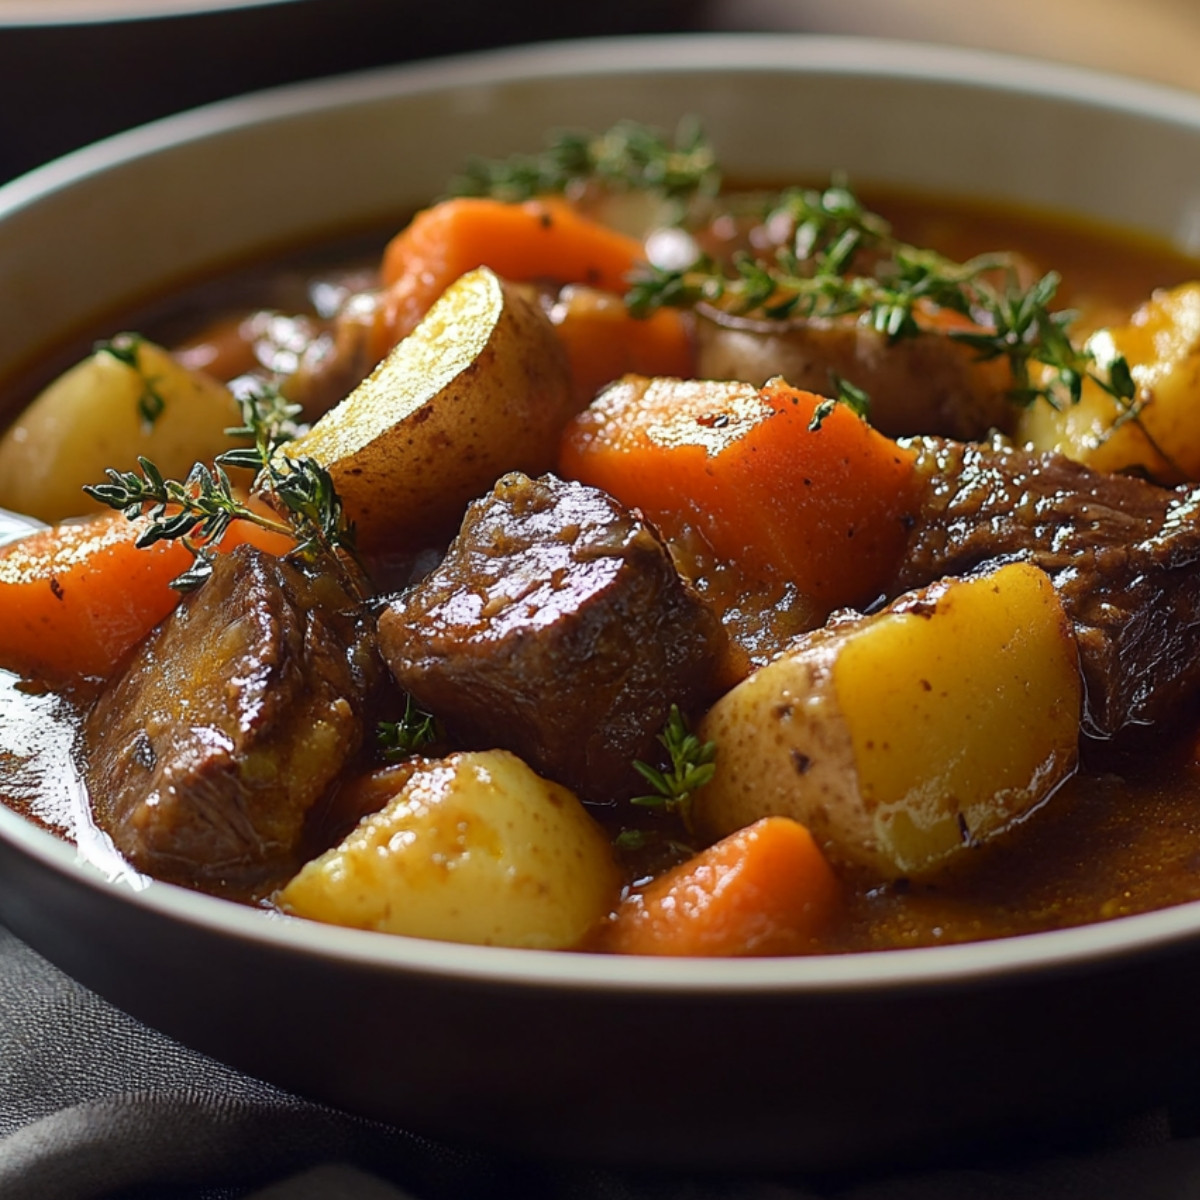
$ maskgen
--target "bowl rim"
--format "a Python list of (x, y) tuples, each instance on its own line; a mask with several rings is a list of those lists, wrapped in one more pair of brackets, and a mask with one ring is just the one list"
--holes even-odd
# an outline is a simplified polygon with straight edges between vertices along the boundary
[(295, 0), (156, 0), (153, 4), (140, 0), (57, 0), (0, 0), (0, 29), (45, 29), (124, 24), (192, 17), (214, 17), (237, 10), (261, 8), (295, 2)]
[[(218, 137), (247, 124), (264, 125), (330, 110), (431, 91), (573, 77), (589, 73), (641, 75), (694, 71), (803, 73), (901, 79), (1015, 93), (1193, 127), (1200, 125), (1200, 94), (1080, 66), (1055, 63), (1001, 52), (877, 38), (795, 33), (689, 33), (556, 41), (481, 51), (368, 69), (264, 89), (156, 119), (81, 147), (0, 185), (0, 217), (85, 178), (181, 144)], [(267, 5), (293, 0), (256, 0)]]
[[(787, 997), (936, 990), (1088, 970), (1178, 949), (1200, 936), (1200, 901), (1085, 926), (956, 945), (777, 959), (660, 959), (452, 944), (329, 926), (254, 909), (165, 883), (108, 875), (80, 857), (76, 849), (22, 816), (0, 805), (0, 841), (72, 884), (140, 907), (159, 917), (264, 948), (374, 970), (453, 978), (500, 987), (568, 990), (607, 994)], [(597, 73), (608, 75), (691, 71), (817, 73), (912, 79), (1025, 94), (1200, 128), (1200, 95), (1091, 70), (991, 52), (875, 39), (795, 34), (689, 34), (539, 44), (405, 64), (265, 90), (155, 121), (72, 152), (0, 187), (0, 227), (8, 216), (74, 184), (176, 145), (213, 138), (248, 124), (260, 124), (424, 92)]]

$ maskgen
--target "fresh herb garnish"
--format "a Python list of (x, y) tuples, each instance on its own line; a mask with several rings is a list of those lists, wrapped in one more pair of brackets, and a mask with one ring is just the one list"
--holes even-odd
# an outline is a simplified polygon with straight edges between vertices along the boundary
[(684, 200), (697, 193), (713, 196), (721, 187), (714, 151), (697, 122), (689, 119), (681, 122), (673, 141), (656, 128), (625, 120), (600, 135), (571, 131), (557, 132), (542, 152), (531, 155), (515, 155), (499, 160), (474, 158), (448, 188), (453, 196), (487, 196), (512, 202), (525, 200), (537, 195), (563, 193), (593, 181), (616, 190), (653, 190), (671, 199)]
[(402, 761), (439, 739), (442, 733), (435, 717), (417, 706), (411, 695), (406, 695), (405, 711), (400, 720), (395, 722), (381, 721), (377, 727), (377, 739), (380, 751), (385, 760), (392, 762)]
[(656, 839), (652, 832), (639, 828), (627, 828), (621, 830), (612, 841), (614, 845), (618, 850), (633, 851), (639, 851), (654, 843)]
[(272, 461), (280, 447), (295, 439), (302, 431), (296, 419), (302, 411), (302, 407), (287, 400), (276, 386), (264, 383), (242, 394), (238, 400), (244, 424), (224, 430), (229, 437), (250, 440), (254, 445), (234, 448), (222, 454), (220, 461), (227, 466), (247, 468), (256, 472)]
[(613, 838), (613, 846), (623, 853), (636, 854), (647, 851), (654, 851), (660, 854), (664, 854), (681, 861), (696, 854), (696, 847), (674, 838), (666, 837), (660, 829), (624, 828)]
[[(949, 330), (943, 336), (972, 347), (981, 361), (1006, 358), (1012, 373), (1011, 397), (1024, 406), (1042, 398), (1056, 407), (1079, 401), (1085, 378), (1092, 380), (1136, 420), (1135, 388), (1127, 362), (1119, 357), (1101, 366), (1088, 348), (1074, 345), (1066, 331), (1075, 314), (1050, 308), (1061, 279), (1052, 271), (1027, 288), (1020, 286), (1016, 257), (1005, 253), (982, 254), (962, 263), (897, 240), (886, 220), (866, 210), (843, 182), (822, 191), (795, 189), (783, 193), (764, 219), (767, 228), (788, 228), (789, 236), (768, 261), (740, 252), (726, 266), (705, 255), (683, 270), (666, 270), (647, 265), (633, 281), (625, 302), (634, 315), (647, 315), (658, 308), (706, 306), (730, 314), (776, 320), (853, 318), (892, 341), (928, 334), (920, 315), (931, 306), (966, 316), (975, 327)], [(856, 271), (865, 258), (869, 270)]]
[(865, 419), (869, 416), (870, 398), (867, 392), (853, 384), (835, 371), (830, 371), (831, 390), (834, 396), (823, 399), (816, 407), (808, 426), (810, 433), (819, 430), (824, 421), (834, 410), (838, 403), (842, 403), (858, 416)]
[[(355, 559), (354, 532), (328, 472), (311, 458), (289, 459), (277, 451), (295, 435), (298, 407), (287, 403), (274, 389), (266, 388), (240, 397), (244, 425), (227, 431), (230, 435), (253, 438), (253, 446), (237, 447), (218, 456), (212, 469), (198, 462), (184, 481), (166, 480), (152, 461), (139, 457), (140, 472), (107, 469), (108, 482), (84, 487), (86, 494), (132, 519), (147, 515), (150, 523), (134, 543), (141, 549), (162, 540), (179, 540), (194, 556), (193, 566), (171, 584), (181, 592), (196, 588), (211, 574), (214, 549), (234, 520), (241, 519), (294, 538), (297, 544), (290, 554), (310, 562), (319, 558), (332, 562), (356, 593), (359, 589), (355, 576), (347, 570), (342, 555)], [(278, 518), (244, 502), (234, 489), (226, 468), (247, 468), (257, 472), (256, 491), (274, 498), (281, 510)]]
[(673, 704), (663, 731), (657, 738), (667, 753), (670, 765), (666, 773), (640, 760), (634, 760), (633, 767), (653, 789), (653, 793), (632, 798), (631, 804), (677, 814), (688, 831), (692, 832), (692, 805), (694, 792), (712, 779), (715, 769), (716, 745), (714, 741), (702, 742), (690, 730), (678, 706)]
[(127, 332), (118, 334), (111, 339), (96, 342), (93, 348), (95, 353), (106, 353), (138, 374), (142, 387), (137, 403), (139, 414), (147, 428), (152, 428), (165, 410), (166, 402), (157, 385), (157, 381), (146, 373), (141, 364), (140, 352), (145, 340), (140, 334)]

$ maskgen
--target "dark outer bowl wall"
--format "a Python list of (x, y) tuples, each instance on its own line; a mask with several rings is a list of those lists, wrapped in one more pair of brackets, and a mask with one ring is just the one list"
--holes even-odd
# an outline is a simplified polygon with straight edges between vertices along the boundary
[[(1071, 934), (1040, 935), (1013, 943), (799, 963), (689, 963), (670, 984), (657, 963), (476, 949), (456, 961), (458, 948), (274, 920), (163, 884), (137, 898), (75, 865), (59, 843), (0, 811), (0, 919), (57, 965), (126, 1011), (196, 1049), (303, 1095), (431, 1135), (553, 1157), (681, 1167), (834, 1169), (950, 1156), (982, 1142), (1158, 1104), (1195, 1080), (1200, 1061), (1200, 956), (1172, 938), (1123, 939), (1125, 951), (1080, 954)], [(1178, 912), (1165, 926), (1196, 927), (1200, 912)], [(964, 951), (978, 962), (964, 974)]]
[[(0, 808), (0, 920), (74, 976), (150, 1024), (228, 1062), (307, 1095), (419, 1129), (539, 1153), (685, 1165), (836, 1166), (875, 1156), (945, 1149), (949, 1142), (1162, 1101), (1200, 1067), (1200, 905), (1088, 928), (971, 946), (803, 960), (702, 962), (649, 961), (457, 947), (286, 921), (158, 884), (138, 893), (77, 863), (74, 850)], [(1194, 229), (1200, 101), (1192, 97), (984, 56), (775, 38), (560, 47), (373, 75), (216, 107), (81, 152), (0, 190), (0, 378), (109, 310), (221, 262), (425, 201), (470, 152), (530, 149), (554, 122), (597, 127), (625, 115), (669, 125), (685, 112), (700, 112), (733, 170), (750, 179), (845, 168), (858, 180), (1023, 200), (1186, 237)], [(317, 148), (319, 164), (298, 160), (296, 143)], [(782, 135), (768, 114), (793, 114)]]

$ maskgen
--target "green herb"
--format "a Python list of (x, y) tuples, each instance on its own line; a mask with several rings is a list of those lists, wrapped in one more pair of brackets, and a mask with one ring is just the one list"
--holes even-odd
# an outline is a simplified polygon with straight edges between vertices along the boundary
[(816, 407), (808, 426), (810, 432), (818, 430), (826, 419), (834, 410), (838, 403), (844, 404), (860, 417), (866, 419), (869, 413), (870, 401), (868, 393), (850, 382), (834, 371), (830, 371), (830, 382), (834, 396), (822, 400)]
[[(1028, 288), (1020, 287), (1015, 256), (1003, 253), (984, 254), (962, 263), (897, 240), (885, 219), (866, 211), (843, 182), (821, 192), (797, 189), (783, 193), (765, 219), (767, 225), (791, 230), (787, 241), (768, 262), (740, 252), (726, 267), (706, 255), (684, 270), (665, 270), (647, 266), (634, 280), (625, 302), (634, 315), (646, 315), (661, 307), (687, 308), (702, 304), (730, 314), (776, 320), (823, 320), (852, 317), (892, 341), (927, 334), (918, 316), (925, 305), (948, 309), (968, 317), (977, 328), (950, 331), (944, 336), (972, 347), (980, 360), (1007, 358), (1013, 378), (1012, 397), (1025, 406), (1042, 398), (1056, 407), (1079, 401), (1084, 380), (1090, 378), (1136, 419), (1135, 389), (1127, 362), (1119, 357), (1101, 367), (1087, 348), (1074, 345), (1066, 331), (1075, 314), (1050, 308), (1061, 279), (1051, 271)], [(1044, 368), (1035, 383), (1033, 366)], [(855, 269), (865, 257), (867, 270)]]
[(653, 832), (638, 828), (628, 828), (620, 831), (613, 841), (614, 846), (620, 850), (633, 851), (641, 850), (653, 844), (656, 839)]
[(380, 721), (377, 727), (377, 740), (383, 757), (389, 761), (402, 761), (439, 739), (441, 733), (438, 723), (433, 715), (419, 708), (411, 696), (406, 694), (405, 712), (398, 722)]
[(224, 452), (220, 459), (225, 465), (258, 471), (273, 460), (279, 448), (297, 437), (302, 430), (296, 420), (303, 408), (287, 400), (275, 385), (265, 383), (239, 397), (243, 420), (242, 426), (228, 428), (224, 431), (229, 437), (247, 439), (253, 442), (252, 446), (240, 447)]
[(651, 850), (667, 854), (680, 861), (695, 855), (697, 851), (693, 845), (671, 838), (664, 837), (660, 830), (637, 828), (624, 828), (613, 839), (613, 846), (620, 851), (632, 854)]
[(521, 201), (540, 194), (562, 193), (592, 181), (617, 190), (650, 190), (681, 201), (695, 194), (715, 195), (721, 185), (714, 152), (697, 122), (688, 118), (680, 123), (673, 141), (657, 129), (623, 120), (601, 135), (571, 131), (557, 132), (540, 154), (511, 156), (501, 160), (471, 159), (463, 173), (450, 182), (450, 194), (462, 196), (488, 196), (507, 201)]
[(678, 706), (672, 704), (665, 728), (657, 738), (667, 753), (670, 765), (667, 773), (636, 759), (632, 766), (653, 789), (653, 793), (632, 798), (631, 804), (678, 814), (687, 830), (692, 832), (692, 799), (695, 791), (711, 780), (715, 770), (716, 744), (711, 741), (702, 743), (690, 730)]
[(106, 353), (138, 374), (143, 388), (136, 404), (144, 424), (149, 428), (153, 427), (166, 408), (166, 401), (157, 386), (157, 381), (146, 373), (141, 364), (140, 352), (145, 340), (139, 333), (119, 333), (111, 339), (97, 342), (93, 345), (95, 353)]
[[(235, 518), (293, 537), (298, 542), (291, 555), (311, 562), (320, 557), (332, 562), (357, 593), (357, 580), (347, 571), (341, 556), (355, 557), (354, 534), (328, 472), (311, 458), (289, 459), (276, 452), (294, 436), (297, 407), (288, 404), (271, 388), (242, 397), (243, 426), (227, 431), (232, 435), (254, 438), (254, 446), (237, 447), (217, 457), (213, 470), (198, 462), (184, 481), (166, 480), (152, 461), (139, 457), (140, 472), (107, 469), (108, 482), (84, 487), (86, 494), (133, 519), (146, 515), (151, 522), (134, 543), (143, 548), (162, 540), (180, 540), (194, 556), (193, 566), (171, 584), (182, 591), (193, 590), (211, 574), (214, 549)], [(234, 492), (226, 467), (248, 468), (257, 472), (256, 490), (274, 497), (282, 511), (279, 520), (245, 504)]]

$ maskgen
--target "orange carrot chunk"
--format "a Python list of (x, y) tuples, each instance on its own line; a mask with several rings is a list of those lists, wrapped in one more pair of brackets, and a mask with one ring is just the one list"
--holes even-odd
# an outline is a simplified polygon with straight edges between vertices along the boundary
[(621, 296), (580, 285), (564, 286), (550, 312), (551, 321), (566, 350), (576, 395), (582, 405), (588, 404), (602, 387), (628, 373), (655, 376), (691, 376), (694, 372), (694, 351), (688, 327), (680, 312), (661, 308), (646, 318), (631, 317)]
[(787, 818), (770, 816), (732, 834), (658, 878), (623, 900), (607, 933), (604, 949), (623, 954), (706, 957), (795, 954), (818, 949), (816, 941), (832, 922), (841, 892), (835, 875), (805, 826)]
[(547, 198), (512, 204), (485, 198), (451, 199), (421, 212), (386, 246), (381, 273), (387, 291), (382, 318), (391, 344), (410, 333), (444, 290), (464, 273), (484, 265), (513, 282), (545, 281), (586, 284), (610, 292), (623, 293), (630, 270), (643, 258), (641, 242), (583, 216), (564, 200)]
[(566, 428), (559, 464), (563, 475), (600, 487), (661, 523), (690, 523), (719, 556), (760, 578), (788, 580), (828, 610), (873, 601), (900, 559), (917, 496), (913, 451), (881, 435), (844, 405), (836, 405), (814, 429), (811, 422), (823, 399), (774, 379), (759, 390), (749, 385), (630, 377), (611, 387)]
[[(180, 542), (159, 542), (141, 550), (134, 544), (147, 525), (146, 519), (131, 521), (114, 511), (84, 522), (49, 527), (0, 549), (0, 667), (53, 683), (108, 675), (125, 654), (175, 608), (181, 596), (169, 584), (190, 567), (193, 556)], [(233, 523), (221, 545), (223, 549), (247, 540), (274, 554), (285, 551), (293, 543), (243, 520)]]

